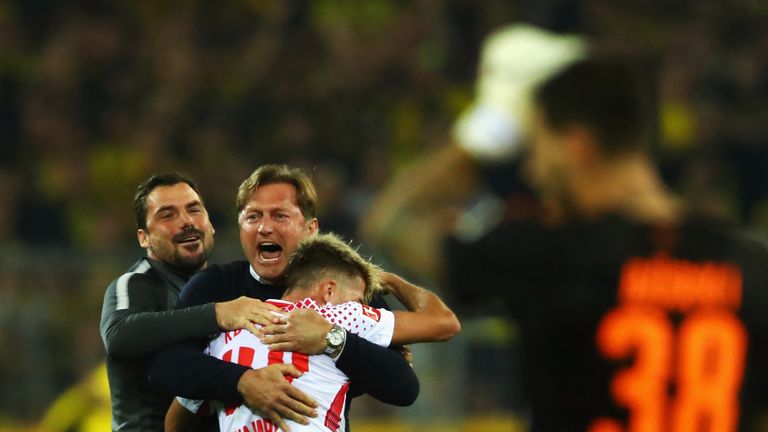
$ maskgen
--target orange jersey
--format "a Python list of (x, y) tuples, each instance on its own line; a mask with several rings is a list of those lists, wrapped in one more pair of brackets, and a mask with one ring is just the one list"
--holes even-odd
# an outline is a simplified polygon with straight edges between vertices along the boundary
[(455, 291), (466, 303), (499, 298), (520, 327), (525, 402), (532, 415), (532, 429), (546, 431), (632, 432), (697, 431), (720, 432), (755, 430), (759, 415), (768, 405), (768, 268), (768, 253), (762, 244), (730, 228), (694, 220), (677, 227), (657, 227), (634, 224), (620, 218), (606, 218), (596, 222), (574, 224), (566, 228), (549, 229), (519, 224), (502, 226), (473, 244), (454, 242), (448, 249)]

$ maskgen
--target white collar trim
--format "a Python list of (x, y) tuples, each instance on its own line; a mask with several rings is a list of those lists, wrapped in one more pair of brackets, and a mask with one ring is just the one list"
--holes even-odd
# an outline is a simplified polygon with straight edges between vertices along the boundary
[(272, 283), (264, 279), (256, 273), (253, 267), (249, 265), (249, 271), (252, 277), (257, 281), (263, 284), (268, 285), (273, 285)]

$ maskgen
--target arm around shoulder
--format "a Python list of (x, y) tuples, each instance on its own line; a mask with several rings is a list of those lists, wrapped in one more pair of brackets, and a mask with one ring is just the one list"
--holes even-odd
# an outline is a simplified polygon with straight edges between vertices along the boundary
[(204, 305), (177, 310), (163, 310), (167, 305), (156, 300), (158, 287), (157, 279), (141, 274), (118, 279), (108, 287), (105, 296), (100, 326), (100, 331), (107, 353), (114, 358), (132, 358), (147, 355), (170, 344), (194, 337), (202, 337), (217, 330), (213, 305)]
[(461, 324), (454, 313), (435, 293), (415, 285), (392, 273), (384, 272), (382, 276), (382, 283), (384, 287), (396, 296), (409, 311), (394, 311), (395, 320), (392, 344), (403, 344), (421, 342), (435, 342), (449, 340), (460, 332)]

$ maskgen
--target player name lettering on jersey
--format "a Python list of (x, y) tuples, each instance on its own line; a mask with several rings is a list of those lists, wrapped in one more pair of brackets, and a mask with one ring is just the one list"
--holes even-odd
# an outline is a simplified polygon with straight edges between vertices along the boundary
[(699, 307), (718, 307), (736, 310), (742, 305), (742, 276), (739, 268), (732, 264), (708, 262), (700, 263), (673, 259), (663, 256), (651, 258), (634, 258), (627, 262), (621, 270), (619, 298), (624, 303), (639, 303), (657, 306), (669, 311), (676, 310), (684, 312)]
[(280, 429), (275, 425), (268, 419), (255, 419), (250, 422), (250, 424), (241, 426), (236, 429), (237, 432), (276, 432)]
[(238, 336), (243, 330), (241, 329), (237, 329), (239, 330), (228, 331), (224, 333), (224, 343), (227, 344), (232, 341), (234, 337)]

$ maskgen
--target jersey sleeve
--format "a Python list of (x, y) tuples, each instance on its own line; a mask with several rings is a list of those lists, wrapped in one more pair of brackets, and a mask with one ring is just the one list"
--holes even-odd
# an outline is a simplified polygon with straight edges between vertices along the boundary
[(391, 341), (394, 329), (394, 313), (385, 309), (379, 309), (375, 308), (355, 302), (351, 302), (320, 309), (320, 313), (330, 322), (339, 325), (349, 331), (379, 346), (388, 347)]
[(111, 356), (119, 359), (139, 357), (150, 354), (169, 344), (180, 341), (186, 338), (201, 337), (217, 329), (213, 305), (204, 305), (176, 310), (165, 310), (167, 306), (166, 302), (160, 300), (159, 295), (165, 296), (166, 289), (163, 281), (152, 275), (134, 272), (125, 274), (112, 283), (106, 290), (100, 325), (100, 331), (107, 353)]
[[(366, 393), (382, 402), (398, 406), (407, 406), (413, 404), (418, 396), (420, 389), (419, 381), (412, 367), (399, 351), (386, 348), (391, 340), (394, 328), (394, 315), (389, 311), (351, 303), (319, 307), (310, 299), (305, 299), (290, 306), (286, 310), (296, 307), (313, 308), (330, 322), (340, 325), (347, 330), (347, 338), (343, 349), (336, 361), (336, 366), (350, 378), (351, 384), (349, 395), (353, 397)], [(370, 337), (375, 343), (365, 337)]]

